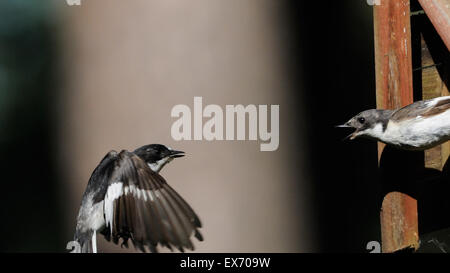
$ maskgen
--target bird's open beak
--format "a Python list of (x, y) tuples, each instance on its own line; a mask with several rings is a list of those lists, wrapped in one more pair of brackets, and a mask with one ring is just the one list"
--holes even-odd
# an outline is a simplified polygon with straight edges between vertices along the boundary
[(356, 131), (346, 137), (345, 139), (350, 139), (351, 140), (355, 139), (358, 135), (358, 131), (359, 132), (357, 129)]
[(185, 153), (186, 152), (173, 150), (171, 151), (169, 156), (172, 158), (176, 158), (185, 156)]
[[(356, 129), (353, 133), (345, 137), (343, 140), (349, 139), (352, 140), (358, 136), (358, 129)], [(351, 126), (349, 122), (348, 122), (344, 123), (345, 124), (334, 126), (337, 128), (353, 128), (355, 127)]]
[(353, 126), (349, 125), (348, 121), (347, 123), (343, 123), (345, 124), (334, 126), (337, 128), (349, 128)]

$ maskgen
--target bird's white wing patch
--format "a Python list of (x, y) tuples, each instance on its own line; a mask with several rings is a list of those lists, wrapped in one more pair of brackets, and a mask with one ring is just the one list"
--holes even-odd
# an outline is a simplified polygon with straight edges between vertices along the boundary
[(108, 187), (107, 192), (105, 196), (104, 203), (104, 212), (106, 225), (110, 227), (112, 233), (112, 223), (114, 215), (114, 201), (120, 197), (123, 193), (123, 183), (121, 182), (114, 182)]
[(142, 189), (140, 189), (137, 187), (133, 185), (129, 185), (131, 186), (125, 186), (124, 189), (124, 195), (132, 194), (134, 197), (135, 198), (141, 199), (146, 202), (147, 200), (152, 201), (154, 201), (151, 191)]

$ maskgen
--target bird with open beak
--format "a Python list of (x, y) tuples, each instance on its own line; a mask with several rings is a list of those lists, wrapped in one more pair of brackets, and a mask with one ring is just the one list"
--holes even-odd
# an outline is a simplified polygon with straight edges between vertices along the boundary
[(445, 96), (432, 99), (419, 101), (395, 110), (389, 110), (373, 109), (364, 111), (358, 114), (345, 123), (336, 127), (346, 127), (355, 129), (355, 131), (347, 137), (352, 140), (358, 137), (370, 138), (402, 149), (413, 150), (424, 150), (443, 143), (444, 142), (450, 140), (450, 96)]

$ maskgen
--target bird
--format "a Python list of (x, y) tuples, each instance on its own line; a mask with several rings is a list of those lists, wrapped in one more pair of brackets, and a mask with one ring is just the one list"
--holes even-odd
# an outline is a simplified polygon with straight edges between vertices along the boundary
[(431, 99), (418, 101), (411, 104), (395, 110), (372, 109), (361, 112), (342, 125), (336, 127), (348, 127), (356, 130), (346, 138), (354, 139), (358, 137), (370, 138), (401, 149), (408, 150), (425, 150), (450, 140), (450, 96), (444, 96)]
[(185, 152), (174, 150), (161, 144), (149, 144), (138, 148), (132, 152), (125, 150), (118, 152), (113, 150), (106, 154), (92, 173), (82, 198), (81, 204), (77, 218), (74, 241), (78, 243), (82, 253), (97, 253), (97, 233), (102, 234), (106, 240), (118, 244), (122, 238), (121, 246), (128, 247), (128, 240), (131, 240), (135, 248), (143, 252), (158, 252), (157, 246), (161, 245), (173, 251), (173, 247), (182, 252), (186, 249), (194, 250), (194, 246), (191, 240), (193, 234), (199, 241), (203, 241), (203, 237), (198, 229), (202, 227), (200, 219), (191, 207), (165, 180), (159, 173), (163, 167), (175, 158), (183, 157)]

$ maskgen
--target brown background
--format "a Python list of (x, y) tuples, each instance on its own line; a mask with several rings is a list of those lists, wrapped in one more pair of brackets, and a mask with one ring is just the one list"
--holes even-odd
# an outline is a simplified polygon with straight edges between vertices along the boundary
[[(255, 0), (241, 1), (235, 0), (147, 1), (141, 0), (115, 1), (82, 1), (82, 5), (69, 7), (62, 3), (56, 4), (61, 13), (62, 33), (60, 37), (62, 52), (61, 74), (63, 78), (62, 94), (56, 107), (61, 114), (59, 121), (58, 161), (63, 174), (60, 183), (62, 208), (64, 217), (64, 237), (70, 240), (73, 234), (79, 204), (91, 172), (109, 150), (133, 149), (144, 144), (161, 143), (186, 152), (187, 156), (168, 165), (162, 172), (167, 181), (189, 202), (199, 215), (203, 223), (204, 242), (194, 242), (199, 252), (285, 252), (314, 251), (314, 225), (311, 219), (308, 179), (304, 155), (291, 148), (294, 144), (299, 150), (304, 144), (301, 129), (305, 121), (298, 109), (302, 107), (301, 102), (289, 100), (292, 88), (286, 75), (287, 58), (283, 53), (289, 42), (284, 39), (280, 8), (276, 1)], [(260, 152), (257, 141), (174, 141), (170, 134), (171, 125), (176, 119), (170, 117), (172, 106), (185, 103), (193, 110), (193, 96), (203, 96), (203, 105), (218, 104), (225, 108), (225, 104), (280, 104), (280, 146), (276, 152)], [(105, 242), (102, 237), (99, 247), (100, 251), (119, 251), (119, 248)]]

